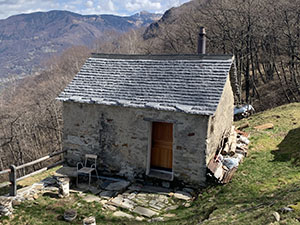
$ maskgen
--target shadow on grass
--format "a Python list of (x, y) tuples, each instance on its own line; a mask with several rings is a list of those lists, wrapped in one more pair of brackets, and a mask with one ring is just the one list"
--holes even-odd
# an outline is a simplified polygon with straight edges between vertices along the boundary
[(295, 165), (300, 166), (300, 128), (295, 128), (297, 129), (290, 130), (281, 143), (277, 146), (279, 150), (274, 150), (271, 152), (274, 156), (274, 161), (279, 161), (284, 162), (291, 161)]
[(59, 195), (56, 193), (50, 192), (46, 192), (42, 195), (44, 196), (52, 198), (59, 199)]
[[(7, 185), (9, 186), (6, 186), (2, 188), (0, 188), (0, 196), (2, 196), (10, 193), (11, 189), (11, 185)], [(21, 185), (17, 185), (17, 190), (18, 190), (24, 187), (24, 186)]]

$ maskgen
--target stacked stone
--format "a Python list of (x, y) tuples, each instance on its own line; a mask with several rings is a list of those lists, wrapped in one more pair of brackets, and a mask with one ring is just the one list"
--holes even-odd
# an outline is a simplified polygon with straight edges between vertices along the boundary
[(12, 203), (12, 199), (7, 197), (0, 197), (0, 217), (3, 216), (8, 216), (12, 214), (13, 210)]
[(85, 218), (83, 221), (83, 225), (96, 225), (96, 221), (95, 217), (91, 216), (92, 217)]
[(57, 178), (58, 182), (59, 190), (59, 197), (61, 198), (68, 197), (69, 195), (69, 187), (70, 179), (68, 178)]

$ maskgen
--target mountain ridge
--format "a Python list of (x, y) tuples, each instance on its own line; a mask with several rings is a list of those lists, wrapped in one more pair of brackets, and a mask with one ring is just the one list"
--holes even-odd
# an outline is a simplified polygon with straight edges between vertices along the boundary
[(69, 47), (76, 45), (83, 45), (91, 47), (95, 40), (99, 39), (105, 36), (107, 31), (115, 31), (121, 33), (134, 29), (144, 27), (159, 19), (161, 15), (152, 13), (137, 13), (131, 16), (119, 16), (107, 14), (99, 15), (83, 15), (69, 11), (54, 10), (46, 12), (37, 12), (26, 14), (20, 14), (11, 16), (6, 19), (0, 20), (0, 78), (7, 77), (13, 75), (24, 76), (32, 73), (37, 70), (41, 62), (55, 54), (58, 54)]

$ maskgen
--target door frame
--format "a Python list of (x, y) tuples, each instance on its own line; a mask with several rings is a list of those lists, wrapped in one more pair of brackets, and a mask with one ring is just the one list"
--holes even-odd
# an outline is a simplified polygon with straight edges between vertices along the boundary
[[(171, 121), (153, 120), (152, 120), (148, 122), (148, 145), (147, 154), (146, 175), (150, 175), (149, 174), (151, 170), (156, 170), (162, 173), (170, 174), (172, 175), (172, 179), (173, 181), (174, 167), (174, 153), (175, 129), (175, 125), (174, 121), (170, 122)], [(173, 138), (172, 147), (172, 171), (161, 170), (155, 169), (151, 169), (151, 160), (152, 142), (152, 134), (153, 122), (171, 123), (172, 125), (172, 134)]]

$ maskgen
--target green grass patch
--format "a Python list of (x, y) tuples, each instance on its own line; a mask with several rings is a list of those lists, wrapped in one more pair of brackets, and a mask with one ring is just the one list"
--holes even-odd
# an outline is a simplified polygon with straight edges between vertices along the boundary
[(90, 216), (95, 216), (96, 218), (97, 224), (117, 224), (116, 221), (110, 221), (110, 219), (106, 219), (101, 209), (101, 204), (96, 202), (90, 203), (83, 201), (80, 197), (75, 194), (71, 194), (69, 197), (62, 199), (56, 198), (55, 195), (49, 195), (45, 194), (34, 201), (26, 201), (15, 207), (15, 211), (13, 216), (8, 222), (7, 218), (5, 219), (0, 219), (4, 224), (7, 223), (12, 225), (39, 224), (55, 225), (58, 224), (69, 224), (71, 223), (65, 221), (63, 217), (65, 210), (70, 209), (75, 209), (79, 215), (77, 217), (71, 224), (82, 224), (83, 218)]
[[(179, 216), (169, 224), (246, 224), (268, 224), (275, 221), (272, 213), (276, 211), (280, 213), (281, 219), (280, 224), (300, 224), (300, 210), (284, 214), (280, 212), (280, 209), (289, 205), (293, 205), (298, 210), (300, 198), (300, 103), (294, 103), (256, 114), (249, 118), (236, 122), (236, 127), (247, 122), (251, 125), (245, 131), (250, 133), (250, 146), (249, 155), (240, 166), (233, 179), (229, 184), (225, 185), (207, 187), (193, 204), (191, 208), (175, 210)], [(274, 129), (259, 131), (253, 127), (267, 123), (274, 123)]]

